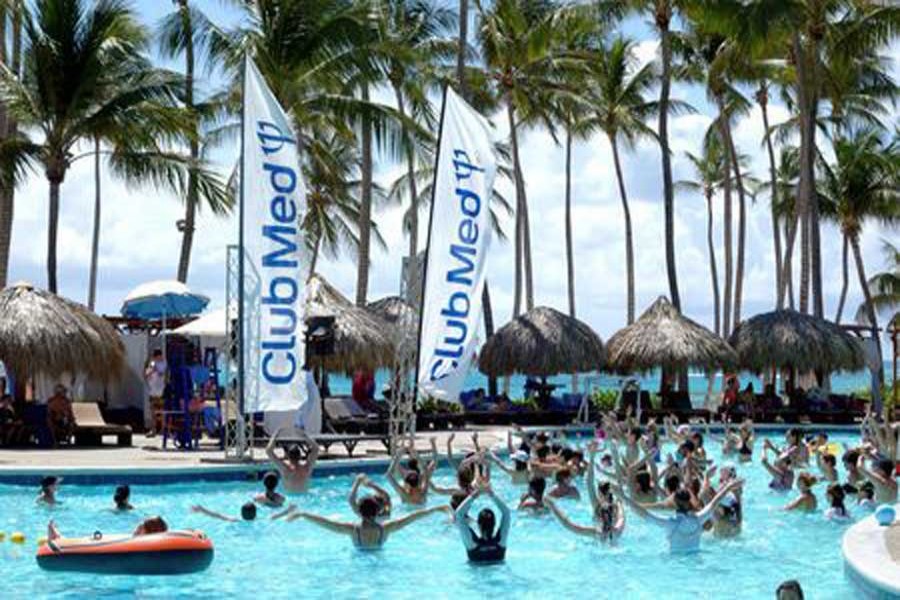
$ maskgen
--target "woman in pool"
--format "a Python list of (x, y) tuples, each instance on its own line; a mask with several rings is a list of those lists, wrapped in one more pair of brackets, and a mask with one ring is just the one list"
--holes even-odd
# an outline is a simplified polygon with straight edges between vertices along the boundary
[(815, 453), (817, 465), (822, 475), (823, 479), (831, 483), (837, 482), (839, 478), (836, 466), (836, 458), (834, 455), (826, 452), (824, 448)]
[(564, 527), (575, 534), (590, 537), (604, 541), (613, 541), (621, 535), (625, 527), (625, 514), (621, 503), (613, 501), (607, 503), (603, 501), (599, 512), (595, 514), (595, 523), (589, 526), (580, 525), (571, 520), (559, 507), (553, 499), (547, 498), (546, 504), (557, 519)]
[(264, 492), (255, 496), (254, 501), (262, 506), (266, 506), (272, 508), (279, 508), (283, 506), (286, 500), (284, 496), (277, 491), (277, 487), (279, 482), (279, 477), (277, 473), (273, 471), (265, 474), (263, 478)]
[(845, 452), (842, 457), (842, 463), (847, 473), (847, 482), (844, 489), (850, 493), (855, 493), (861, 482), (865, 481), (865, 476), (858, 470), (858, 465), (861, 454), (859, 450), (855, 449), (850, 449)]
[[(500, 562), (504, 561), (511, 521), (510, 509), (494, 492), (490, 487), (477, 489), (460, 504), (455, 513), (455, 521), (470, 562), (483, 564)], [(470, 526), (468, 516), (473, 502), (483, 493), (489, 497), (501, 514), (501, 520), (498, 528), (496, 524), (496, 513), (489, 508), (484, 508), (479, 512), (477, 520), (479, 530), (477, 534)]]
[(544, 502), (544, 494), (546, 486), (546, 480), (542, 477), (538, 476), (534, 476), (529, 480), (528, 490), (521, 498), (518, 506), (518, 510), (525, 510), (534, 513), (543, 513), (546, 509)]
[(36, 499), (36, 503), (45, 505), (46, 506), (54, 506), (60, 503), (56, 496), (61, 478), (54, 476), (44, 476), (41, 481), (41, 488), (40, 493)]
[(547, 495), (552, 498), (569, 498), (577, 500), (581, 498), (578, 488), (572, 484), (572, 472), (567, 468), (563, 468), (556, 472), (555, 479), (555, 485)]
[(763, 455), (761, 462), (762, 466), (772, 475), (772, 479), (769, 485), (770, 489), (777, 491), (787, 491), (792, 489), (794, 481), (794, 473), (790, 456), (786, 454), (779, 455), (774, 464), (770, 464), (766, 452), (770, 446), (764, 446)]
[(797, 477), (796, 481), (799, 494), (797, 498), (784, 507), (784, 510), (791, 511), (797, 510), (805, 512), (814, 512), (817, 508), (817, 500), (815, 495), (812, 490), (813, 486), (817, 483), (817, 479), (808, 472), (801, 472)]
[(712, 518), (713, 512), (722, 500), (730, 493), (743, 485), (742, 480), (732, 480), (721, 489), (704, 508), (698, 511), (694, 510), (691, 494), (686, 490), (681, 490), (675, 495), (676, 509), (676, 515), (669, 517), (660, 517), (647, 510), (628, 496), (624, 496), (624, 499), (638, 515), (665, 529), (669, 543), (671, 552), (691, 552), (698, 551), (704, 524)]
[(114, 492), (114, 510), (118, 512), (123, 512), (133, 510), (134, 507), (130, 504), (130, 486), (126, 485), (119, 485)]
[(845, 506), (845, 493), (841, 485), (836, 483), (831, 483), (827, 489), (826, 493), (830, 506), (825, 513), (826, 518), (832, 520), (850, 520), (850, 516)]
[(408, 471), (404, 477), (403, 482), (397, 481), (396, 472), (400, 457), (399, 453), (395, 455), (387, 472), (387, 477), (389, 482), (401, 498), (404, 503), (416, 505), (421, 505), (426, 504), (429, 487), (429, 483), (436, 466), (435, 461), (431, 461), (426, 467), (423, 473), (415, 471)]
[(501, 459), (492, 453), (488, 455), (490, 459), (498, 468), (509, 476), (513, 484), (519, 485), (523, 485), (527, 484), (531, 476), (529, 469), (529, 454), (523, 450), (516, 450), (510, 454), (510, 460), (512, 463), (512, 469)]
[(358, 494), (360, 487), (365, 486), (372, 490), (373, 494), (371, 496), (378, 504), (378, 509), (377, 518), (382, 520), (390, 517), (392, 508), (390, 496), (388, 492), (373, 482), (364, 474), (359, 474), (356, 478), (349, 494), (348, 501), (353, 511), (357, 516), (361, 516), (360, 508), (358, 498)]
[(382, 548), (390, 534), (395, 532), (418, 520), (437, 512), (447, 512), (451, 509), (446, 505), (417, 510), (402, 517), (381, 523), (378, 520), (379, 504), (373, 496), (366, 496), (359, 503), (359, 510), (361, 519), (359, 523), (350, 523), (342, 522), (325, 517), (302, 511), (297, 511), (288, 517), (287, 521), (292, 522), (299, 519), (303, 519), (331, 532), (349, 535), (358, 549), (365, 550), (374, 550)]
[(857, 506), (863, 510), (870, 511), (874, 511), (878, 506), (874, 498), (875, 490), (874, 486), (871, 482), (866, 481), (859, 487), (858, 491)]

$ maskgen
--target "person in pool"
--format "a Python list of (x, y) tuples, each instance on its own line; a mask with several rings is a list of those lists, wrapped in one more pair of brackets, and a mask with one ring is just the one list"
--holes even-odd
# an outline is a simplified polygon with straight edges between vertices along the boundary
[(278, 457), (275, 451), (277, 440), (283, 429), (278, 429), (270, 440), (265, 450), (269, 459), (274, 465), (283, 480), (284, 489), (290, 493), (303, 493), (307, 491), (309, 480), (316, 465), (319, 453), (318, 444), (314, 441), (302, 430), (298, 430), (298, 436), (310, 451), (304, 461), (299, 445), (293, 444), (286, 449), (284, 458)]
[(546, 504), (557, 519), (565, 528), (575, 534), (590, 537), (604, 541), (612, 541), (620, 537), (625, 527), (625, 512), (621, 502), (614, 499), (610, 482), (604, 482), (599, 485), (597, 503), (594, 510), (594, 523), (589, 526), (580, 525), (571, 520), (552, 499), (548, 498)]
[[(504, 560), (511, 523), (511, 516), (509, 508), (495, 493), (490, 487), (479, 487), (462, 502), (455, 511), (455, 521), (470, 562), (482, 564), (502, 562)], [(480, 511), (477, 518), (478, 530), (477, 534), (469, 525), (469, 513), (474, 501), (483, 494), (490, 498), (501, 515), (499, 527), (496, 522), (496, 514), (491, 508), (485, 508)]]
[(257, 518), (257, 505), (253, 502), (247, 502), (241, 506), (240, 518), (233, 517), (225, 514), (214, 511), (200, 505), (195, 505), (190, 508), (192, 512), (204, 515), (216, 519), (228, 522), (253, 521)]
[(521, 498), (518, 506), (518, 510), (524, 510), (533, 513), (543, 513), (546, 509), (544, 502), (544, 494), (546, 486), (546, 481), (543, 477), (535, 475), (529, 480), (528, 490)]
[(845, 452), (842, 457), (842, 463), (847, 473), (847, 482), (845, 488), (848, 486), (854, 490), (856, 490), (861, 482), (865, 481), (865, 476), (858, 470), (858, 465), (861, 454), (859, 450), (855, 449), (850, 449)]
[[(865, 479), (873, 484), (875, 492), (875, 500), (880, 504), (892, 504), (897, 502), (898, 496), (898, 486), (895, 477), (895, 466), (894, 461), (887, 459), (876, 459), (874, 456), (860, 455), (857, 464), (857, 468), (859, 472)], [(871, 469), (865, 466), (866, 457), (872, 460), (873, 464)]]
[(400, 458), (400, 454), (395, 454), (386, 474), (389, 482), (394, 489), (400, 496), (402, 501), (407, 504), (422, 505), (426, 504), (429, 487), (429, 483), (436, 466), (435, 460), (430, 461), (423, 473), (411, 470), (406, 472), (402, 483), (398, 480), (396, 475)]
[(414, 522), (437, 512), (450, 512), (450, 507), (446, 505), (437, 506), (418, 510), (398, 518), (381, 523), (378, 521), (379, 505), (378, 501), (372, 496), (366, 496), (359, 502), (360, 522), (356, 523), (343, 522), (306, 512), (298, 511), (287, 517), (287, 521), (292, 522), (299, 519), (303, 519), (331, 532), (349, 535), (358, 549), (365, 550), (376, 550), (381, 548), (387, 540), (389, 535), (396, 532)]
[(782, 454), (777, 457), (774, 464), (770, 464), (768, 458), (767, 451), (771, 446), (764, 446), (763, 455), (761, 462), (762, 466), (773, 476), (769, 486), (772, 490), (779, 491), (788, 491), (793, 487), (794, 479), (794, 473), (791, 458), (789, 454)]
[(812, 490), (813, 486), (817, 483), (817, 479), (808, 472), (801, 472), (796, 479), (797, 486), (799, 493), (798, 497), (783, 508), (787, 511), (792, 511), (796, 510), (806, 512), (814, 512), (817, 508), (817, 500), (815, 495)]
[(59, 484), (62, 480), (55, 476), (47, 476), (42, 478), (40, 486), (41, 488), (40, 492), (36, 499), (36, 503), (48, 506), (54, 506), (60, 503), (56, 496)]
[(278, 472), (267, 472), (263, 477), (264, 492), (255, 496), (254, 501), (260, 505), (272, 508), (281, 508), (286, 501), (285, 496), (277, 491), (279, 480)]
[(392, 509), (391, 498), (388, 492), (373, 482), (364, 474), (359, 474), (356, 478), (349, 494), (348, 501), (354, 513), (361, 518), (360, 503), (358, 499), (359, 489), (364, 486), (370, 489), (374, 493), (370, 496), (378, 503), (379, 508), (377, 518), (382, 520), (390, 517)]
[(130, 503), (130, 485), (119, 485), (115, 490), (113, 499), (114, 501), (114, 510), (118, 512), (130, 511), (134, 508)]
[(837, 462), (835, 455), (826, 452), (824, 448), (815, 453), (817, 465), (822, 475), (823, 479), (831, 483), (837, 482), (839, 478), (836, 466)]
[(857, 506), (862, 509), (868, 511), (874, 511), (878, 505), (874, 498), (875, 490), (874, 486), (870, 481), (866, 481), (858, 488)]
[[(715, 510), (712, 523), (714, 535), (719, 538), (727, 538), (734, 537), (740, 534), (742, 526), (742, 488), (737, 488), (724, 497)], [(725, 487), (732, 481), (737, 480), (737, 473), (734, 465), (726, 464), (719, 469), (719, 488)], [(701, 494), (703, 501), (711, 501), (717, 493), (716, 489), (711, 486), (710, 481), (712, 474), (708, 470), (705, 482), (705, 489)], [(710, 471), (714, 472), (715, 468), (711, 467)]]
[(518, 485), (524, 485), (528, 483), (531, 475), (529, 471), (529, 454), (523, 450), (516, 450), (510, 454), (511, 468), (501, 459), (493, 453), (489, 454), (490, 459), (498, 468), (509, 476), (512, 483)]
[[(168, 531), (168, 525), (162, 517), (157, 516), (144, 519), (135, 529), (132, 533), (132, 537), (135, 537), (160, 533), (164, 533)], [(59, 551), (59, 548), (53, 543), (63, 538), (61, 533), (53, 520), (48, 522), (47, 533), (47, 543), (50, 548), (55, 551)]]
[(695, 511), (691, 495), (688, 490), (681, 490), (675, 495), (676, 509), (676, 515), (669, 517), (660, 517), (645, 509), (637, 502), (627, 496), (622, 497), (638, 515), (663, 528), (666, 532), (671, 552), (698, 552), (704, 524), (712, 518), (714, 510), (728, 494), (740, 488), (743, 484), (743, 480), (732, 480), (718, 491), (709, 504), (699, 511)]
[(845, 505), (845, 493), (843, 488), (840, 484), (832, 483), (827, 487), (826, 496), (830, 505), (825, 514), (826, 518), (832, 520), (849, 520), (850, 516)]
[(548, 493), (548, 497), (557, 499), (562, 498), (571, 498), (576, 500), (580, 499), (580, 494), (578, 488), (572, 484), (572, 472), (567, 468), (563, 468), (556, 472), (555, 477), (555, 485)]

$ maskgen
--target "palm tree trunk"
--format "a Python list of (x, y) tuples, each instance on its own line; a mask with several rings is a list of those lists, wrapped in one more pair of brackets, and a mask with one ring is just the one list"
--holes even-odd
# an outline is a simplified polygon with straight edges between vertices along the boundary
[(667, 274), (672, 304), (680, 311), (681, 307), (678, 285), (675, 253), (674, 212), (674, 190), (668, 136), (668, 110), (671, 82), (671, 69), (672, 51), (668, 15), (665, 15), (664, 24), (658, 15), (657, 22), (660, 30), (661, 44), (662, 72), (659, 102), (658, 131), (661, 149), (664, 192), (665, 238), (665, 250)]
[(737, 262), (736, 266), (732, 323), (735, 327), (740, 323), (741, 317), (746, 235), (746, 202), (741, 172), (736, 149), (731, 133), (729, 121), (723, 99), (720, 95), (717, 99), (719, 110), (720, 127), (730, 163), (735, 176), (735, 186), (737, 190), (739, 206), (737, 252)]
[(572, 149), (572, 138), (571, 131), (567, 128), (566, 135), (565, 178), (565, 230), (567, 273), (567, 283), (569, 311), (569, 315), (574, 318), (576, 316), (575, 297), (575, 278), (572, 221), (571, 173)]
[[(483, 313), (486, 338), (490, 338), (494, 333), (495, 326), (494, 325), (491, 298), (488, 281), (486, 280), (483, 288), (482, 299)], [(496, 398), (498, 394), (498, 389), (497, 378), (493, 376), (488, 376), (488, 393), (490, 398)]]
[[(14, 217), (15, 189), (13, 185), (6, 189), (0, 190), (0, 288), (5, 287), (8, 281), (8, 270)], [(12, 25), (11, 71), (16, 75), (20, 74), (21, 60), (21, 43), (22, 21), (21, 6), (13, 6), (12, 11)], [(3, 106), (3, 123), (1, 123), (0, 135), (11, 138), (17, 134), (17, 123), (11, 119)], [(2, 60), (6, 65), (6, 57), (5, 52), (6, 46), (4, 38)], [(5, 38), (5, 26), (3, 30)]]
[[(12, 212), (10, 188), (5, 186), (0, 189), (0, 290), (6, 286), (8, 275), (9, 254), (11, 238), (12, 218)], [(6, 48), (7, 44), (6, 29), (6, 21), (7, 17), (5, 5), (0, 5), (0, 62), (4, 67), (8, 66)], [(8, 113), (5, 104), (0, 103), (0, 140), (5, 141), (8, 133)]]
[(722, 335), (720, 305), (721, 300), (718, 280), (717, 265), (714, 240), (714, 223), (713, 200), (712, 193), (706, 192), (707, 214), (707, 239), (714, 308), (714, 330), (717, 335)]
[(627, 310), (627, 324), (633, 324), (635, 319), (635, 284), (633, 242), (633, 235), (630, 211), (620, 159), (616, 137), (610, 134), (609, 137), (613, 155), (615, 169), (623, 211), (625, 231)]
[(459, 16), (458, 26), (459, 30), (458, 43), (457, 62), (456, 69), (458, 90), (459, 94), (463, 99), (467, 99), (467, 89), (465, 77), (466, 55), (468, 27), (468, 0), (459, 0)]
[(795, 300), (793, 276), (793, 252), (796, 241), (796, 236), (799, 225), (799, 216), (795, 210), (789, 221), (785, 225), (785, 238), (786, 242), (785, 247), (785, 252), (782, 263), (783, 267), (782, 284), (782, 303), (786, 294), (789, 308), (795, 309)]
[(49, 187), (48, 241), (47, 265), (48, 285), (48, 290), (52, 293), (57, 293), (57, 246), (59, 211), (60, 188), (62, 180), (62, 177), (48, 177)]
[(842, 319), (842, 315), (844, 308), (849, 285), (849, 240), (847, 234), (842, 234), (842, 286), (835, 318), (835, 323), (840, 324)]
[[(407, 171), (407, 177), (409, 181), (410, 207), (410, 231), (408, 255), (408, 274), (407, 289), (412, 293), (412, 297), (419, 298), (421, 283), (418, 276), (419, 272), (417, 259), (418, 243), (419, 215), (418, 198), (415, 171), (415, 158), (411, 139), (404, 127), (404, 140), (406, 145)], [(394, 89), (400, 117), (405, 120), (406, 115), (403, 95), (400, 86), (394, 86)]]
[(89, 279), (88, 306), (89, 310), (94, 310), (96, 303), (97, 277), (98, 268), (101, 213), (101, 165), (100, 142), (99, 138), (95, 138), (94, 167), (95, 198), (94, 203), (93, 225)]
[(811, 266), (810, 261), (811, 241), (811, 199), (814, 194), (813, 168), (814, 162), (814, 140), (809, 126), (815, 127), (814, 120), (809, 119), (811, 107), (809, 95), (807, 55), (801, 43), (799, 33), (795, 31), (792, 44), (797, 72), (797, 86), (800, 132), (800, 143), (799, 158), (800, 170), (795, 211), (799, 214), (800, 226), (800, 295), (799, 305), (801, 312), (808, 312)]
[(769, 163), (770, 184), (772, 192), (771, 215), (774, 248), (775, 272), (776, 308), (783, 309), (782, 281), (783, 277), (781, 240), (779, 220), (774, 201), (777, 195), (777, 176), (776, 161), (773, 144), (771, 138), (767, 108), (768, 104), (768, 83), (763, 80), (757, 93), (756, 98), (761, 108), (765, 134), (764, 138), (766, 144)]
[(523, 194), (522, 211), (522, 227), (523, 235), (522, 242), (523, 246), (525, 290), (525, 294), (526, 310), (531, 311), (534, 307), (534, 288), (533, 279), (532, 250), (530, 234), (529, 214), (527, 200), (525, 196), (524, 179), (524, 175), (521, 173)]
[[(723, 236), (725, 269), (724, 276), (724, 289), (722, 305), (722, 335), (726, 338), (731, 334), (732, 320), (734, 270), (733, 259), (733, 225), (732, 196), (732, 180), (730, 174), (731, 168), (726, 160), (723, 166)], [(718, 116), (720, 134), (723, 144), (727, 146), (723, 123), (725, 117), (721, 112)]]
[(182, 242), (178, 266), (177, 280), (183, 283), (187, 282), (195, 227), (196, 212), (198, 200), (197, 178), (195, 169), (199, 155), (199, 146), (196, 137), (197, 131), (196, 116), (194, 112), (194, 79), (195, 61), (193, 39), (193, 25), (191, 21), (191, 13), (187, 0), (179, 0), (179, 8), (182, 20), (182, 27), (186, 33), (185, 38), (185, 108), (192, 122), (192, 135), (189, 141), (189, 147), (191, 166), (188, 175), (188, 187), (185, 205), (185, 214), (182, 226)]
[[(878, 381), (879, 387), (877, 397), (881, 398), (881, 389), (884, 383), (884, 372), (883, 361), (877, 317), (871, 292), (869, 287), (859, 241), (859, 234), (856, 232), (850, 234), (850, 241), (860, 285), (864, 296), (866, 310), (872, 329), (872, 334), (877, 348), (878, 356)], [(876, 406), (876, 411), (880, 408)]]
[[(356, 306), (365, 306), (367, 298), (369, 276), (371, 232), (372, 188), (372, 135), (371, 124), (367, 116), (363, 115), (361, 123), (361, 190), (359, 218), (359, 239), (358, 262), (356, 293)], [(369, 99), (369, 92), (367, 84), (362, 86), (361, 97), (366, 103)], [(415, 301), (410, 296), (408, 300)]]
[(321, 242), (321, 236), (317, 236), (315, 241), (313, 247), (311, 254), (308, 275), (307, 279), (311, 278), (315, 274), (318, 260), (320, 252)]
[(513, 311), (513, 317), (519, 316), (521, 310), (523, 273), (522, 273), (524, 249), (525, 245), (523, 216), (524, 210), (524, 192), (518, 148), (518, 138), (516, 128), (513, 102), (511, 94), (508, 90), (506, 97), (506, 104), (513, 158), (514, 180), (516, 192), (516, 220), (515, 281)]

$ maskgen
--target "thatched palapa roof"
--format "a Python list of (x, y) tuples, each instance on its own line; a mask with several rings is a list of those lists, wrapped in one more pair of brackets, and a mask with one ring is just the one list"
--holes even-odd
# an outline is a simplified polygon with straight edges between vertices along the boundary
[(532, 376), (545, 377), (563, 373), (588, 372), (602, 369), (605, 354), (601, 339), (589, 326), (552, 308), (536, 307), (503, 326), (490, 337), (481, 349), (479, 360), (479, 370), (491, 376), (504, 376), (520, 373)]
[(53, 377), (66, 373), (83, 373), (100, 381), (107, 382), (117, 379), (121, 375), (124, 365), (124, 346), (114, 328), (105, 320), (82, 305), (25, 283), (19, 283), (0, 291), (0, 360), (13, 375), (21, 380), (41, 373)]
[(609, 340), (607, 346), (609, 368), (620, 373), (646, 372), (656, 368), (664, 368), (668, 370), (683, 370), (689, 367), (709, 369), (727, 368), (737, 363), (737, 355), (725, 340), (708, 329), (681, 314), (665, 297), (660, 297), (643, 313), (637, 321), (614, 334)]
[(821, 371), (857, 370), (863, 368), (865, 361), (864, 351), (860, 343), (851, 335), (832, 322), (792, 310), (784, 309), (757, 315), (739, 324), (730, 337), (730, 342), (738, 352), (741, 367), (757, 372), (773, 367), (792, 367), (802, 372)]
[(394, 359), (394, 344), (389, 335), (390, 325), (366, 309), (357, 307), (319, 275), (313, 275), (307, 285), (307, 317), (326, 316), (335, 316), (335, 353), (331, 356), (318, 358), (310, 357), (311, 364), (323, 364), (326, 370), (350, 373), (358, 369), (375, 369), (392, 366)]
[(412, 306), (399, 296), (388, 296), (367, 304), (368, 310), (391, 326), (389, 334), (397, 349), (402, 348), (410, 351), (416, 347), (418, 339), (418, 310)]

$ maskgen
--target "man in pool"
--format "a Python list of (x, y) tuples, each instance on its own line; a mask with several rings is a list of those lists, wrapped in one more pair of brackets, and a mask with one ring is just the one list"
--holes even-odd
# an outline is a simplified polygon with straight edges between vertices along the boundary
[(268, 457), (274, 464), (284, 483), (284, 489), (290, 493), (303, 493), (307, 491), (309, 481), (318, 459), (319, 451), (318, 444), (313, 440), (302, 430), (297, 430), (298, 436), (310, 451), (304, 461), (301, 450), (298, 444), (293, 444), (288, 447), (283, 458), (278, 457), (275, 451), (277, 441), (282, 429), (278, 429), (271, 438), (266, 448), (266, 453)]
[(132, 510), (134, 508), (130, 503), (130, 486), (126, 484), (117, 487), (114, 493), (114, 510), (118, 512), (124, 512)]
[(437, 512), (450, 512), (450, 507), (446, 505), (417, 510), (402, 517), (381, 523), (378, 521), (379, 505), (373, 496), (367, 496), (360, 501), (359, 506), (361, 521), (357, 523), (342, 522), (325, 517), (302, 511), (297, 511), (288, 517), (287, 521), (292, 522), (299, 519), (303, 519), (334, 533), (350, 535), (354, 544), (359, 550), (376, 550), (382, 548), (390, 534), (395, 532), (418, 520)]
[[(477, 489), (460, 504), (455, 513), (455, 521), (470, 562), (484, 564), (502, 562), (505, 558), (505, 554), (511, 522), (511, 516), (509, 508), (494, 492), (490, 487), (482, 487)], [(501, 514), (501, 522), (497, 528), (495, 512), (489, 508), (484, 508), (479, 512), (477, 520), (479, 530), (477, 534), (470, 526), (468, 515), (474, 501), (483, 494), (487, 495), (492, 501)]]
[(429, 487), (429, 483), (436, 466), (435, 461), (430, 461), (422, 474), (416, 471), (408, 471), (404, 477), (402, 483), (397, 480), (396, 473), (401, 455), (398, 452), (394, 457), (387, 471), (387, 477), (389, 482), (401, 498), (404, 503), (416, 505), (422, 505), (426, 504)]
[[(875, 489), (875, 499), (878, 504), (892, 504), (898, 501), (898, 486), (895, 477), (895, 466), (893, 461), (888, 459), (877, 459), (873, 456), (869, 456), (862, 454), (858, 458), (857, 468), (860, 474), (867, 480), (872, 483)], [(865, 466), (866, 457), (872, 460), (873, 464), (871, 469)]]
[(714, 510), (728, 494), (743, 486), (743, 480), (732, 480), (722, 487), (707, 505), (699, 511), (695, 511), (690, 492), (683, 489), (676, 493), (675, 497), (676, 507), (676, 515), (669, 517), (660, 517), (645, 509), (637, 502), (623, 494), (623, 499), (640, 516), (665, 529), (670, 547), (670, 551), (678, 553), (699, 551), (701, 536), (704, 530), (704, 524), (712, 518)]
[(40, 493), (36, 499), (36, 503), (48, 506), (54, 506), (59, 504), (56, 494), (58, 490), (58, 486), (62, 479), (55, 476), (47, 476), (41, 479), (41, 489)]
[[(227, 515), (207, 508), (199, 505), (195, 505), (190, 508), (192, 512), (200, 514), (223, 521), (234, 523), (243, 521), (248, 522), (256, 520), (257, 514), (257, 505), (253, 502), (247, 502), (241, 506), (240, 518)], [(293, 504), (286, 509), (272, 515), (269, 519), (276, 520), (288, 516), (296, 511), (296, 505)]]
[(263, 477), (264, 492), (255, 496), (254, 501), (262, 506), (273, 508), (281, 508), (285, 502), (285, 496), (276, 491), (279, 481), (279, 475), (275, 472), (268, 472)]
[[(135, 537), (160, 533), (164, 533), (168, 531), (168, 525), (162, 517), (158, 516), (154, 516), (143, 520), (132, 533), (132, 537)], [(53, 543), (63, 538), (63, 536), (52, 519), (48, 524), (47, 531), (47, 540), (48, 546), (55, 551), (59, 550)]]

